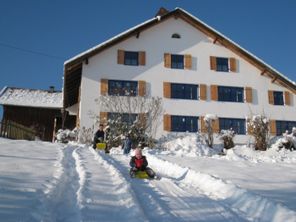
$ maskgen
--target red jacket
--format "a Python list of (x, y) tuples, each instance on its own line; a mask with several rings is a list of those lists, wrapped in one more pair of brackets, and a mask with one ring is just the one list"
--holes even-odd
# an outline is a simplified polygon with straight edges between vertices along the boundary
[(137, 168), (139, 170), (145, 170), (148, 165), (148, 164), (147, 160), (145, 156), (143, 156), (139, 159), (138, 159), (134, 156), (133, 156), (130, 161), (130, 166), (133, 167)]

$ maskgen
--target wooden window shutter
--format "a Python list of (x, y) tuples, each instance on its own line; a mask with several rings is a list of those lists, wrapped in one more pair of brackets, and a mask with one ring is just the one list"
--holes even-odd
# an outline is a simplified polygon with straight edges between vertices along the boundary
[(171, 131), (171, 116), (167, 114), (165, 114), (164, 117), (164, 124), (163, 122), (164, 126), (164, 130), (167, 131)]
[(199, 85), (200, 89), (200, 97), (199, 95), (200, 99), (201, 100), (206, 100), (207, 98), (207, 86), (205, 84), (201, 84)]
[(106, 79), (101, 79), (101, 95), (108, 95), (108, 80)]
[(200, 130), (202, 133), (206, 133), (207, 131), (204, 120), (204, 118), (202, 115), (200, 118)]
[(120, 64), (124, 64), (124, 50), (118, 50), (117, 63)]
[(146, 58), (145, 51), (140, 51), (139, 54), (139, 65), (143, 65), (142, 66), (146, 65), (146, 60), (145, 62)]
[(268, 92), (268, 96), (269, 104), (272, 104), (273, 106), (274, 102), (274, 95), (272, 90), (269, 90)]
[(216, 85), (211, 85), (211, 100), (217, 101), (218, 99), (218, 86)]
[(250, 87), (245, 87), (246, 101), (248, 103), (252, 103), (253, 99), (252, 94), (252, 88)]
[(216, 57), (212, 56), (210, 56), (210, 69), (213, 70), (217, 70), (217, 66)]
[(171, 98), (171, 83), (167, 82), (164, 82), (163, 85), (163, 89), (164, 97), (167, 98)]
[(284, 92), (285, 105), (291, 105), (291, 102), (290, 93), (287, 91)]
[(276, 135), (276, 121), (274, 120), (270, 120), (269, 125), (270, 123), (270, 134), (272, 135)]
[(188, 54), (186, 54), (184, 55), (185, 65), (185, 69), (191, 69), (192, 67), (192, 56)]
[(237, 62), (235, 58), (230, 58), (230, 71), (235, 72), (237, 71), (237, 66), (236, 62)]
[(167, 53), (165, 53), (164, 56), (164, 66), (167, 68), (171, 68), (171, 54)]
[(215, 133), (219, 133), (220, 130), (219, 125), (219, 119), (216, 119), (212, 121), (212, 126), (214, 134)]
[(106, 112), (100, 112), (100, 124), (107, 124), (107, 119), (108, 121), (107, 116), (108, 118), (108, 113)]
[(138, 81), (138, 95), (141, 96), (145, 96), (146, 94), (146, 82), (144, 81)]

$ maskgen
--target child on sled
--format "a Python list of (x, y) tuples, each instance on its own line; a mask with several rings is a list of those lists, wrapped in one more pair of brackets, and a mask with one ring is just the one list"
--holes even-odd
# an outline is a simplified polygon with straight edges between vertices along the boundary
[(146, 157), (142, 155), (142, 152), (140, 148), (136, 148), (135, 151), (135, 155), (131, 157), (130, 164), (131, 168), (130, 171), (130, 175), (133, 179), (136, 175), (136, 172), (139, 171), (145, 171), (147, 174), (149, 178), (155, 178), (155, 173), (152, 169), (148, 167), (148, 163)]

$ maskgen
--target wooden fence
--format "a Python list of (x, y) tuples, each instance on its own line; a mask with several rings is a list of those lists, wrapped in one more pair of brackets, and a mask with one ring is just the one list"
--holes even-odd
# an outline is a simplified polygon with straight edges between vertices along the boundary
[(0, 122), (0, 137), (3, 137), (13, 139), (35, 140), (36, 131), (32, 129), (24, 126), (20, 124), (10, 121), (2, 121), (4, 122)]

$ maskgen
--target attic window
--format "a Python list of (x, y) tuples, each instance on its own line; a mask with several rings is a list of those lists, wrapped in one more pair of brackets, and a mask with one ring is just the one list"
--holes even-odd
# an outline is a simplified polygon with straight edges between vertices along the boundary
[(181, 35), (177, 33), (174, 33), (174, 35), (173, 33), (171, 37), (173, 38), (180, 39), (181, 37)]

